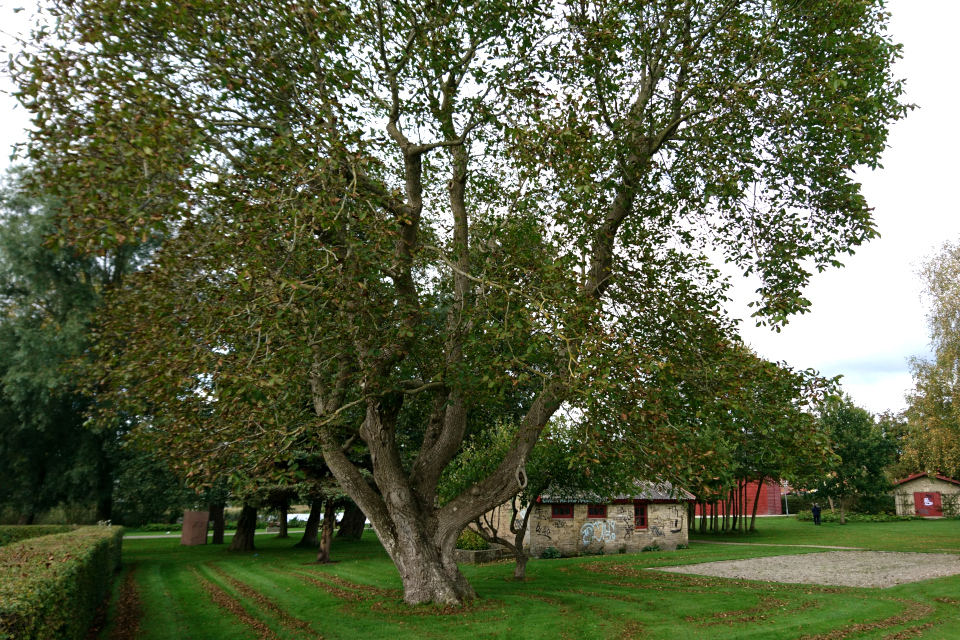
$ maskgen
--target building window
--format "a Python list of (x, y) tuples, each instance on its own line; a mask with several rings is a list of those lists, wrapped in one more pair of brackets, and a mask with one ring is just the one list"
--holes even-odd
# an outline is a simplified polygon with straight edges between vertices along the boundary
[(573, 519), (573, 505), (567, 504), (554, 504), (552, 507), (552, 518), (558, 518)]
[(645, 504), (634, 504), (634, 511), (635, 529), (647, 529), (647, 509)]
[(607, 505), (588, 505), (588, 518), (607, 518)]

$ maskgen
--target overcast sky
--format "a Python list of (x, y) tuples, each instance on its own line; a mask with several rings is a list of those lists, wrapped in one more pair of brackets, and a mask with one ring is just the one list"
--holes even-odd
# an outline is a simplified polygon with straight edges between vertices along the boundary
[[(904, 47), (904, 58), (895, 66), (897, 75), (907, 79), (907, 100), (920, 107), (893, 127), (881, 170), (858, 174), (882, 236), (845, 261), (846, 267), (815, 275), (807, 294), (813, 305), (810, 313), (796, 318), (779, 334), (753, 326), (747, 306), (756, 284), (737, 280), (730, 313), (743, 319), (741, 334), (761, 356), (803, 369), (812, 367), (829, 376), (843, 375), (843, 387), (858, 404), (874, 412), (904, 409), (904, 394), (912, 385), (906, 358), (928, 355), (927, 326), (914, 266), (944, 241), (960, 239), (960, 200), (956, 197), (960, 130), (954, 123), (960, 90), (957, 80), (956, 26), (960, 21), (960, 2), (953, 0), (894, 0), (888, 3), (892, 16), (891, 33)], [(0, 168), (7, 166), (10, 146), (21, 139), (28, 119), (8, 93), (10, 85), (4, 76), (0, 86)], [(24, 30), (35, 5), (32, 0), (0, 1), (0, 41), (3, 63), (15, 45), (10, 35)], [(28, 9), (14, 14), (20, 6)]]

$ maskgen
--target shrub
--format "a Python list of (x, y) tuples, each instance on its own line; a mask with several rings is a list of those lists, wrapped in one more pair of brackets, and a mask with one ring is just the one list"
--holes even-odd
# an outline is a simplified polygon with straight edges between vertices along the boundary
[(56, 534), (64, 533), (72, 530), (74, 527), (67, 525), (28, 525), (26, 526), (0, 526), (0, 547), (27, 539)]
[(467, 528), (459, 535), (456, 545), (457, 549), (476, 551), (487, 550), (490, 548), (489, 543), (481, 537), (476, 532), (471, 529)]
[(641, 552), (657, 552), (661, 550), (658, 543), (654, 542), (653, 544), (646, 546), (641, 549)]
[(689, 546), (686, 544), (680, 543), (676, 546), (676, 550), (680, 550), (689, 549)]
[(540, 559), (558, 559), (562, 557), (562, 555), (560, 551), (554, 547), (547, 547), (541, 554)]
[[(852, 523), (871, 523), (894, 522), (914, 520), (923, 520), (923, 517), (906, 515), (902, 516), (886, 514), (866, 514), (854, 512), (848, 512), (845, 517), (847, 522)], [(823, 510), (821, 514), (821, 521), (825, 523), (840, 523), (840, 511), (832, 512), (828, 510)], [(813, 517), (812, 512), (808, 511), (803, 511), (795, 516), (796, 520), (803, 522), (813, 522)]]
[(0, 548), (0, 640), (47, 638), (81, 639), (85, 637), (98, 608), (110, 590), (112, 580), (119, 565), (123, 531), (122, 527), (84, 527), (71, 532), (39, 537)]
[(865, 514), (879, 514), (896, 515), (896, 504), (893, 495), (882, 495), (880, 496), (858, 497), (854, 506), (854, 510), (858, 513)]
[(172, 524), (155, 523), (151, 524), (145, 524), (136, 528), (136, 530), (143, 532), (161, 532), (163, 533), (176, 531), (178, 532), (182, 530), (182, 524)]

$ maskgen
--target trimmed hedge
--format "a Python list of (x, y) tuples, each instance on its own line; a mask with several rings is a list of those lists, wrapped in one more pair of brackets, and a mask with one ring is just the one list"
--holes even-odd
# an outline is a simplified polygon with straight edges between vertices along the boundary
[[(920, 516), (914, 516), (906, 515), (902, 516), (886, 514), (867, 514), (852, 512), (845, 513), (846, 522), (855, 523), (869, 523), (892, 522), (915, 520), (925, 520)], [(821, 512), (821, 521), (827, 523), (840, 523), (840, 511), (832, 512), (826, 509)], [(806, 522), (813, 522), (813, 517), (812, 512), (808, 511), (802, 511), (794, 517), (799, 521)]]
[[(182, 532), (182, 524), (178, 523), (168, 524), (159, 524), (153, 523), (143, 525), (136, 527), (129, 527), (128, 532), (144, 533), (149, 532), (157, 532), (161, 533), (172, 532)], [(236, 521), (225, 522), (225, 530), (229, 531), (235, 530), (237, 525)], [(255, 529), (262, 530), (267, 527), (267, 522), (258, 522)], [(209, 531), (213, 529), (213, 521), (211, 520), (208, 526)], [(292, 521), (287, 526), (293, 527)], [(305, 519), (300, 525), (305, 524)]]
[(15, 525), (13, 526), (0, 526), (0, 547), (16, 542), (32, 538), (69, 532), (76, 527), (65, 525)]
[(53, 638), (84, 639), (98, 608), (110, 590), (112, 581), (119, 566), (123, 531), (122, 527), (94, 527), (81, 527), (71, 532), (35, 538), (0, 548), (0, 640), (15, 639), (26, 640)]

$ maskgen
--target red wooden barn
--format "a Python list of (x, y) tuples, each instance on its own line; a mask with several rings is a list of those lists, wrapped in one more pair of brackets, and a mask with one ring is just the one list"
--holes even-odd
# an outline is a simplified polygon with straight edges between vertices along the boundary
[[(760, 489), (759, 498), (757, 494), (758, 485), (756, 481), (746, 484), (746, 508), (745, 513), (749, 515), (753, 512), (755, 498), (757, 498), (757, 515), (779, 515), (783, 514), (781, 496), (781, 483), (775, 480), (765, 479)], [(695, 513), (699, 516), (703, 515), (704, 505), (698, 502)], [(706, 505), (706, 515), (712, 515), (711, 505)], [(724, 509), (723, 502), (717, 508), (718, 513), (722, 514)]]

